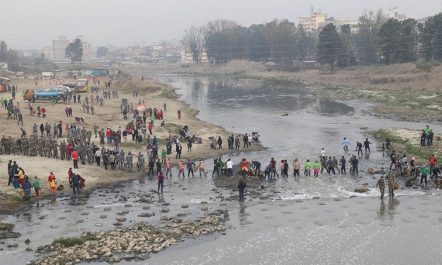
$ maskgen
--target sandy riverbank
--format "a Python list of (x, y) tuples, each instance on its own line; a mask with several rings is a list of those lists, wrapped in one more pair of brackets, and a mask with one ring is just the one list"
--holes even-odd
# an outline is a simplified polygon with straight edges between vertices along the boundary
[[(34, 88), (33, 80), (12, 80), (11, 84), (18, 84), (19, 88), (16, 99), (22, 109), (24, 120), (24, 126), (18, 125), (16, 120), (6, 120), (7, 114), (5, 109), (0, 109), (0, 132), (7, 137), (20, 137), (20, 128), (23, 127), (31, 135), (33, 123), (47, 123), (51, 124), (62, 121), (64, 125), (76, 122), (74, 117), (84, 117), (86, 122), (80, 125), (91, 131), (95, 125), (101, 128), (110, 127), (114, 129), (124, 128), (127, 123), (120, 112), (121, 99), (126, 98), (135, 105), (140, 101), (144, 101), (146, 106), (161, 108), (165, 102), (168, 108), (164, 118), (167, 129), (162, 130), (158, 121), (154, 124), (153, 133), (158, 139), (165, 139), (169, 134), (178, 135), (179, 129), (186, 125), (190, 128), (191, 134), (203, 138), (203, 144), (194, 144), (191, 152), (187, 152), (187, 148), (183, 145), (182, 159), (203, 159), (227, 153), (227, 137), (232, 133), (218, 126), (204, 122), (196, 118), (198, 111), (178, 100), (174, 92), (174, 88), (166, 86), (151, 80), (132, 79), (128, 74), (123, 74), (114, 79), (112, 89), (119, 90), (119, 98), (106, 99), (103, 108), (95, 104), (95, 116), (83, 113), (81, 104), (71, 104), (73, 111), (73, 117), (67, 118), (64, 112), (65, 104), (34, 103), (34, 109), (38, 106), (47, 108), (47, 118), (39, 118), (28, 114), (26, 102), (22, 99), (22, 91), (27, 88)], [(32, 177), (37, 176), (42, 180), (42, 194), (48, 194), (49, 190), (46, 179), (50, 171), (54, 172), (59, 184), (68, 187), (67, 178), (67, 169), (72, 166), (72, 162), (39, 157), (31, 157), (7, 155), (0, 155), (0, 168), (5, 169), (0, 172), (0, 194), (6, 198), (17, 195), (17, 191), (7, 185), (7, 164), (9, 160), (15, 161), (24, 168), (28, 176)], [(79, 173), (86, 178), (86, 185), (87, 189), (97, 188), (101, 185), (121, 182), (139, 176), (136, 171), (130, 172), (112, 171), (106, 170), (102, 167), (80, 165)], [(130, 140), (126, 143), (122, 143), (122, 149), (137, 154), (141, 151), (147, 158), (145, 144), (136, 144)], [(221, 150), (214, 150), (209, 147), (209, 137), (218, 137), (222, 138), (225, 144), (225, 148)], [(175, 148), (170, 156), (173, 164), (177, 165), (178, 161), (175, 157)], [(137, 98), (132, 97), (132, 87), (139, 91)], [(259, 150), (261, 146), (254, 144), (248, 151)], [(180, 108), (183, 117), (178, 121), (177, 112)], [(2, 97), (10, 98), (10, 93), (3, 93)], [(92, 142), (99, 143), (99, 138), (93, 138)], [(89, 92), (82, 94), (83, 101), (86, 95), (90, 96)], [(11, 200), (2, 204), (10, 206)], [(102, 95), (101, 89), (98, 95)], [(106, 148), (112, 148), (108, 144)], [(246, 132), (235, 132), (235, 134)], [(165, 147), (161, 145), (160, 150)]]

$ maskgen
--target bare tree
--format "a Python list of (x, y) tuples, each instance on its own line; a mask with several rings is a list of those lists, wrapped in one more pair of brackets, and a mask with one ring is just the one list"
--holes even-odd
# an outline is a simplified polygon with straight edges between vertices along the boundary
[(186, 48), (186, 49), (190, 51), (192, 55), (192, 59), (194, 64), (199, 64), (201, 63), (202, 55), (204, 50), (205, 42), (205, 34), (206, 30), (205, 27), (191, 27), (188, 31), (187, 29), (183, 38), (183, 44)]

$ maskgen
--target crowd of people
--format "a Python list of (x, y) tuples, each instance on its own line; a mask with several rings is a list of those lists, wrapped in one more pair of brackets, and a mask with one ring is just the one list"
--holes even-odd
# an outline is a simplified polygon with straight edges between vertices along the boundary
[[(89, 130), (82, 126), (82, 119), (72, 123), (60, 121), (52, 124), (48, 122), (34, 123), (28, 137), (25, 129), (20, 128), (20, 138), (2, 136), (0, 143), (0, 154), (34, 156), (38, 156), (71, 161), (74, 170), (85, 164), (102, 167), (106, 170), (122, 170), (129, 171), (136, 170), (158, 178), (158, 192), (163, 192), (164, 179), (172, 176), (172, 168), (177, 167), (179, 177), (194, 177), (196, 171), (200, 177), (207, 176), (207, 170), (203, 160), (182, 159), (182, 144), (187, 146), (187, 152), (192, 152), (192, 146), (204, 142), (201, 138), (192, 134), (189, 126), (184, 126), (176, 136), (171, 133), (161, 143), (153, 131), (156, 125), (164, 132), (166, 126), (164, 118), (167, 112), (166, 102), (162, 107), (146, 107), (144, 100), (139, 100), (135, 105), (124, 97), (119, 105), (123, 120), (127, 121), (127, 125), (122, 128), (100, 128), (96, 126)], [(286, 158), (278, 161), (273, 158), (261, 169), (261, 162), (255, 160), (249, 161), (242, 159), (237, 166), (244, 175), (261, 175), (270, 182), (277, 177), (288, 178), (290, 170), (295, 178), (302, 176), (319, 178), (320, 174), (347, 174), (347, 168), (352, 176), (359, 176), (359, 160), (366, 154), (371, 152), (369, 138), (361, 142), (356, 142), (354, 151), (349, 160), (344, 156), (330, 156), (323, 147), (317, 159), (306, 159), (302, 161), (297, 158), (290, 162)], [(94, 104), (102, 106), (105, 99), (118, 98), (118, 90), (103, 89), (103, 96), (93, 95), (83, 97), (79, 94), (68, 94), (63, 102), (68, 103), (81, 104), (84, 114), (95, 114)], [(32, 182), (15, 162), (8, 164), (9, 185), (23, 189), (24, 197), (29, 198), (30, 187), (34, 187), (36, 196), (39, 197), (40, 181), (36, 176)], [(390, 170), (394, 170), (402, 175), (413, 175), (418, 171), (413, 157), (409, 162), (406, 155), (398, 157), (393, 149), (390, 154)], [(215, 158), (211, 177), (223, 175), (230, 177), (234, 175), (234, 162), (230, 159), (223, 161), (220, 156)], [(241, 135), (232, 135), (227, 138), (227, 150), (247, 149), (251, 146), (253, 137), (247, 134)], [(431, 174), (431, 179), (437, 179), (441, 171), (433, 154), (429, 161), (429, 165), (420, 167), (418, 172), (421, 176), (421, 183), (427, 184), (427, 176)], [(4, 107), (8, 112), (8, 119), (16, 119), (23, 127), (23, 118), (21, 114), (19, 102), (14, 102), (14, 98), (3, 100)], [(70, 168), (68, 173), (70, 185), (74, 194), (78, 194), (84, 186), (85, 179)], [(122, 143), (127, 143), (128, 138), (141, 146), (146, 146), (147, 158), (140, 152), (134, 154), (130, 151), (126, 153), (121, 147)], [(433, 133), (429, 126), (422, 130), (421, 146), (431, 146), (433, 142)], [(222, 136), (212, 136), (208, 146), (213, 149), (224, 149)], [(51, 192), (56, 192), (56, 179), (52, 171), (48, 178), (48, 182)], [(342, 142), (343, 151), (349, 152), (353, 144), (345, 137)], [(67, 118), (72, 116), (72, 107), (66, 106), (65, 110)], [(243, 178), (237, 187), (243, 191), (247, 187)], [(387, 139), (382, 148), (390, 150), (391, 142)], [(43, 112), (46, 116), (46, 108), (38, 106), (38, 116)], [(387, 177), (389, 185), (394, 182), (390, 173)], [(138, 91), (133, 90), (131, 95), (138, 98)], [(377, 184), (379, 188), (384, 187), (380, 178)], [(182, 113), (178, 109), (177, 117), (180, 121)], [(171, 160), (172, 156), (177, 160), (176, 164)], [(99, 93), (96, 88), (93, 93)], [(30, 115), (34, 114), (30, 108)], [(100, 142), (95, 144), (94, 139)]]

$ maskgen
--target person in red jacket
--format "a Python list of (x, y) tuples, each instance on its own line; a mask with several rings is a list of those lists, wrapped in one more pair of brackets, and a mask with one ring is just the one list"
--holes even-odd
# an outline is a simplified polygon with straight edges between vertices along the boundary
[(432, 171), (435, 166), (437, 162), (437, 160), (434, 155), (433, 153), (429, 159), (430, 171), (431, 173)]
[(71, 154), (72, 159), (73, 161), (73, 165), (74, 169), (78, 169), (78, 160), (79, 156), (77, 150), (74, 149)]
[(152, 122), (149, 122), (148, 125), (149, 134), (152, 135), (152, 129), (153, 125)]

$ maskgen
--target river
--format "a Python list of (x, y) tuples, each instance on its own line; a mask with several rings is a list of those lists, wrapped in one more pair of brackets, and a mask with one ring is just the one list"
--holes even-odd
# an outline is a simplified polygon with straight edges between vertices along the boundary
[[(380, 201), (378, 192), (374, 187), (376, 179), (362, 172), (359, 177), (322, 175), (318, 180), (302, 177), (298, 181), (293, 178), (281, 179), (266, 184), (265, 194), (268, 199), (249, 198), (243, 203), (223, 200), (233, 195), (233, 191), (216, 187), (211, 177), (180, 180), (174, 179), (166, 181), (164, 200), (148, 205), (141, 200), (153, 196), (146, 191), (155, 188), (155, 181), (145, 178), (121, 186), (97, 190), (87, 198), (81, 199), (61, 198), (55, 202), (45, 201), (23, 213), (6, 217), (6, 221), (13, 222), (23, 235), (15, 241), (20, 243), (17, 249), (0, 251), (0, 258), (8, 264), (23, 264), (35, 257), (33, 252), (25, 252), (24, 239), (29, 238), (31, 248), (50, 243), (55, 237), (72, 236), (91, 229), (106, 230), (111, 229), (116, 217), (126, 210), (127, 225), (146, 220), (140, 213), (150, 212), (157, 214), (147, 220), (157, 224), (165, 201), (171, 213), (182, 211), (181, 204), (189, 203), (188, 213), (190, 217), (201, 215), (200, 202), (206, 201), (210, 210), (222, 208), (228, 210), (230, 214), (226, 234), (190, 240), (154, 255), (149, 260), (124, 264), (378, 264), (386, 262), (393, 264), (438, 264), (442, 257), (440, 250), (442, 244), (438, 236), (441, 227), (442, 213), (438, 206), (442, 199), (439, 191), (423, 191), (415, 189), (397, 190), (395, 199)], [(175, 87), (183, 100), (199, 111), (198, 118), (238, 133), (257, 131), (266, 150), (252, 153), (238, 153), (227, 156), (237, 162), (243, 157), (260, 161), (264, 166), (272, 157), (291, 161), (295, 158), (315, 160), (323, 147), (329, 155), (339, 157), (344, 154), (340, 145), (343, 138), (347, 137), (353, 144), (368, 137), (367, 131), (383, 128), (423, 128), (425, 124), (396, 121), (370, 115), (372, 105), (363, 102), (353, 101), (338, 102), (326, 98), (314, 96), (307, 89), (291, 85), (233, 86), (231, 82), (224, 82), (203, 78), (161, 75), (158, 79)], [(360, 160), (360, 168), (363, 172), (369, 167), (388, 166), (387, 161), (374, 142), (371, 154)], [(370, 191), (363, 194), (353, 192), (354, 188), (364, 183), (369, 183)], [(433, 124), (434, 131), (441, 131), (441, 124)], [(209, 158), (206, 164), (209, 169), (212, 162)]]

